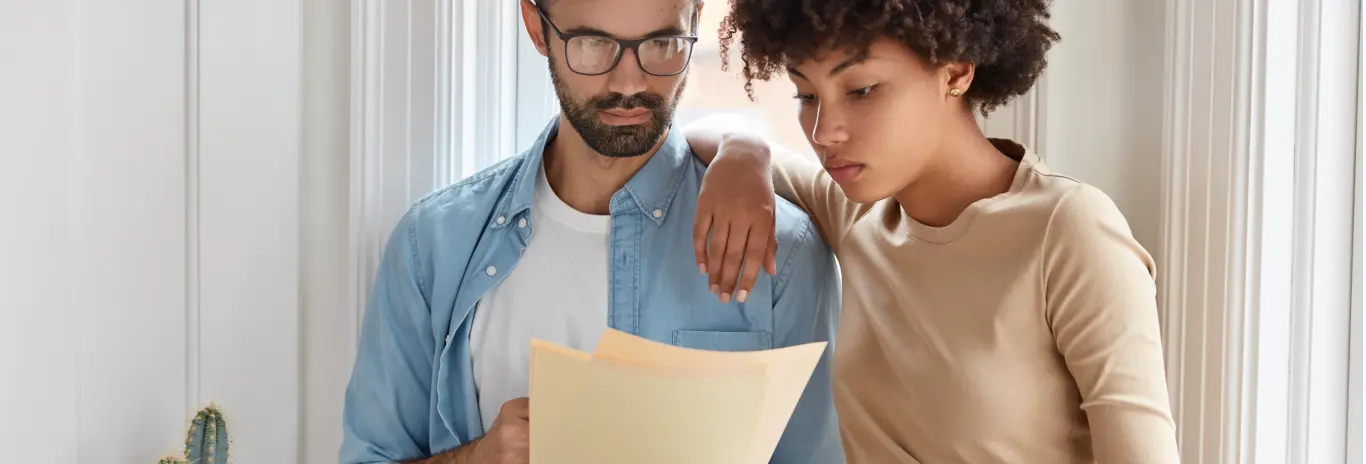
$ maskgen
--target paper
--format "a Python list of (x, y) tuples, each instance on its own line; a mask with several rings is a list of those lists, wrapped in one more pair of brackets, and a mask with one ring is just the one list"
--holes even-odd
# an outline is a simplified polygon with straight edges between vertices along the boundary
[(758, 417), (754, 441), (745, 459), (739, 462), (752, 463), (767, 463), (775, 450), (781, 436), (826, 346), (825, 342), (814, 343), (765, 351), (727, 352), (696, 350), (658, 343), (610, 329), (603, 334), (594, 353), (594, 357), (621, 360), (630, 360), (644, 364), (683, 370), (698, 369), (717, 371), (751, 365), (764, 365), (767, 380)]
[(756, 464), (768, 462), (826, 344), (822, 342), (773, 350), (748, 352), (720, 352), (679, 348), (607, 329), (592, 355), (536, 339), (532, 343), (530, 399), (531, 403), (531, 463), (715, 463)]

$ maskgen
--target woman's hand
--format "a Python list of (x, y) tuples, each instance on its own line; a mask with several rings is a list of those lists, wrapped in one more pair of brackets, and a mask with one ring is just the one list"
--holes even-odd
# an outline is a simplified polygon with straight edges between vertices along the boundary
[[(728, 303), (732, 297), (744, 303), (755, 282), (761, 264), (769, 274), (776, 274), (776, 256), (775, 199), (769, 163), (770, 157), (768, 143), (757, 137), (745, 134), (728, 133), (720, 137), (719, 147), (703, 179), (697, 203), (694, 231), (694, 250), (700, 273), (708, 274), (711, 292), (718, 295), (721, 302)], [(698, 133), (699, 143), (691, 144), (702, 160), (712, 159), (712, 153), (701, 153), (715, 146), (717, 135), (713, 133)], [(688, 138), (691, 143), (695, 137), (690, 133)]]

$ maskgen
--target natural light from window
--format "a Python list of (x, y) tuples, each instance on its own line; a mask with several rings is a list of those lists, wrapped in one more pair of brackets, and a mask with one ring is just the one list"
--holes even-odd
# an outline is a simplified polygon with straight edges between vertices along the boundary
[(769, 82), (757, 81), (753, 83), (755, 101), (751, 102), (746, 95), (739, 67), (740, 61), (738, 52), (733, 46), (730, 55), (731, 68), (722, 72), (717, 30), (727, 11), (727, 2), (709, 2), (703, 9), (698, 31), (699, 39), (695, 47), (686, 89), (677, 111), (676, 122), (681, 126), (701, 117), (718, 113), (734, 114), (745, 118), (752, 129), (757, 130), (786, 147), (802, 153), (810, 149), (797, 120), (797, 102), (793, 99), (794, 87), (785, 75), (777, 76)]

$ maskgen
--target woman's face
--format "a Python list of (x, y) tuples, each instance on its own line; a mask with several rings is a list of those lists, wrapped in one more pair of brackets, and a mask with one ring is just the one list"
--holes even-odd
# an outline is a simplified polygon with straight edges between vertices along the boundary
[(796, 97), (800, 103), (799, 119), (810, 143), (827, 170), (849, 199), (863, 203), (878, 201), (895, 195), (920, 177), (933, 154), (937, 152), (946, 129), (951, 129), (950, 118), (959, 118), (967, 111), (959, 97), (949, 94), (957, 84), (966, 93), (963, 65), (928, 66), (907, 47), (890, 39), (882, 38), (873, 42), (865, 54), (842, 51), (830, 51), (788, 69), (788, 74), (796, 87)]

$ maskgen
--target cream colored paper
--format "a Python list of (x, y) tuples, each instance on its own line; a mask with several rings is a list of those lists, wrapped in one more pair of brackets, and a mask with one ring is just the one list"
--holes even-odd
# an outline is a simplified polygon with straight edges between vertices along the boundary
[(530, 398), (531, 464), (591, 463), (596, 464), (658, 463), (662, 464), (727, 463), (743, 464), (752, 443), (767, 380), (762, 365), (718, 374), (697, 370), (674, 370), (593, 358), (535, 339), (532, 348)]
[(792, 414), (826, 346), (826, 341), (764, 351), (724, 352), (689, 349), (655, 342), (610, 329), (604, 333), (597, 346), (594, 354), (596, 358), (630, 360), (644, 364), (676, 369), (705, 369), (712, 370), (735, 369), (741, 366), (758, 364), (765, 366), (767, 381), (753, 443), (743, 463), (767, 463), (774, 452)]
[(610, 329), (604, 333), (593, 356), (540, 340), (532, 341), (531, 404), (532, 463), (717, 463), (756, 464), (767, 463), (825, 346), (824, 342), (757, 352), (720, 352), (688, 349), (655, 342)]

